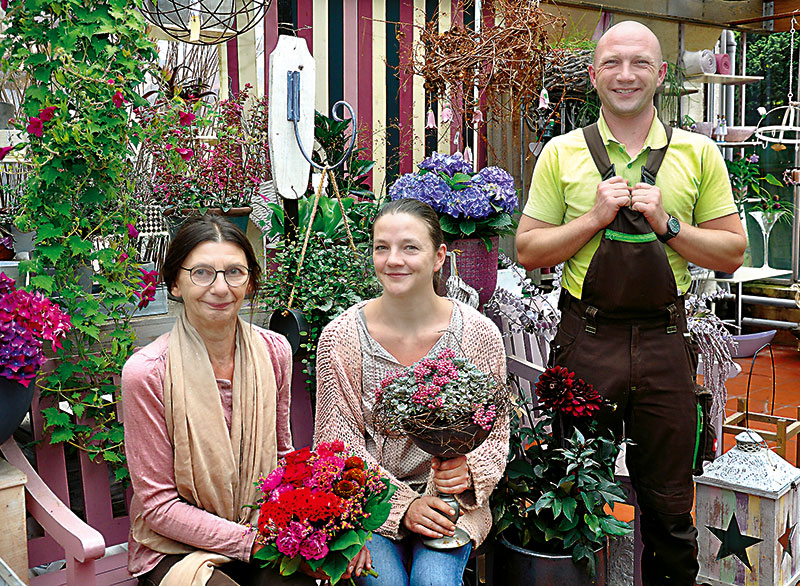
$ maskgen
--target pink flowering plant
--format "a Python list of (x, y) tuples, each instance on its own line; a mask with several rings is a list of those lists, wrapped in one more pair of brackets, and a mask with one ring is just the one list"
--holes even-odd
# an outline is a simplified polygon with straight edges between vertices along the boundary
[(0, 376), (18, 382), (27, 388), (36, 376), (45, 360), (44, 349), (44, 342), (50, 342), (53, 353), (61, 347), (61, 342), (64, 336), (71, 328), (70, 316), (63, 312), (60, 307), (39, 292), (32, 292), (16, 289), (14, 280), (0, 272)]
[(266, 98), (257, 101), (246, 110), (250, 89), (249, 85), (239, 93), (215, 106), (199, 99), (175, 97), (170, 100), (157, 100), (154, 104), (136, 109), (143, 128), (141, 160), (147, 167), (145, 189), (149, 190), (155, 200), (167, 208), (202, 210), (213, 208), (229, 209), (249, 206), (255, 193), (270, 174), (267, 143)]
[[(390, 498), (396, 489), (377, 467), (367, 465), (362, 458), (351, 454), (342, 441), (320, 443), (315, 450), (304, 448), (287, 454), (273, 471), (259, 481), (258, 486), (263, 496), (258, 505), (259, 510), (257, 543), (264, 546), (253, 556), (269, 565), (277, 566), (283, 575), (291, 575), (305, 563), (312, 571), (321, 571), (328, 575), (332, 584), (337, 584), (349, 565), (375, 530), (384, 524), (391, 510)], [(378, 576), (373, 569), (362, 573)]]
[(394, 371), (384, 378), (376, 392), (373, 413), (376, 429), (391, 434), (438, 428), (461, 428), (476, 426), (485, 432), (489, 431), (505, 406), (505, 387), (492, 374), (483, 372), (469, 360), (457, 357), (452, 348), (444, 348), (433, 358), (427, 357), (402, 370)]

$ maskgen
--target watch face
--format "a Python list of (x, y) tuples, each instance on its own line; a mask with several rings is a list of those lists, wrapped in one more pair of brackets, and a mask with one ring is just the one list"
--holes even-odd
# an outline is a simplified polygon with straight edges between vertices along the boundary
[(680, 223), (677, 218), (671, 216), (668, 221), (667, 225), (668, 229), (668, 232), (675, 236), (680, 230)]

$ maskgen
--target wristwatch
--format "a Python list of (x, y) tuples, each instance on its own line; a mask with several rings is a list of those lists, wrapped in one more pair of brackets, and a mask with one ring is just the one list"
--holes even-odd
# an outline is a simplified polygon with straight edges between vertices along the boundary
[(665, 243), (675, 236), (677, 236), (680, 231), (680, 223), (678, 219), (671, 215), (669, 215), (667, 223), (667, 232), (664, 234), (656, 234), (658, 240)]

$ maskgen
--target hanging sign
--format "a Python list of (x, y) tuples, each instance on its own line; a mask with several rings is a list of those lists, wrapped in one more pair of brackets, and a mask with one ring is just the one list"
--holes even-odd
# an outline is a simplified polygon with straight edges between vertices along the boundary
[(295, 120), (299, 137), (308, 153), (314, 145), (315, 61), (309, 52), (305, 39), (282, 35), (270, 57), (269, 84), (269, 144), (272, 170), (276, 191), (285, 199), (298, 199), (305, 193), (309, 179), (310, 165), (301, 152), (295, 132)]

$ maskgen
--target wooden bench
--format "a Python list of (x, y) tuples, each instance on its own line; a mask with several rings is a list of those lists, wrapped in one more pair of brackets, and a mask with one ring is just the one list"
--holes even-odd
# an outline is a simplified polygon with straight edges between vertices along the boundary
[[(120, 584), (135, 584), (136, 580), (127, 572), (127, 552), (104, 557), (107, 546), (126, 543), (129, 526), (128, 509), (132, 492), (118, 489), (116, 501), (112, 503), (112, 484), (108, 467), (105, 463), (93, 463), (85, 452), (78, 450), (77, 455), (68, 453), (63, 444), (51, 445), (43, 434), (44, 421), (41, 410), (53, 404), (39, 399), (38, 392), (34, 397), (31, 410), (30, 429), (34, 443), (33, 464), (18, 443), (12, 438), (0, 446), (0, 454), (27, 476), (26, 503), (28, 513), (45, 530), (43, 535), (28, 538), (28, 564), (34, 567), (66, 559), (66, 568), (30, 579), (31, 585), (50, 586), (110, 586)], [(68, 481), (68, 465), (77, 464), (81, 490), (71, 490)], [(74, 502), (76, 496), (83, 502)], [(82, 519), (74, 511), (81, 513)]]

